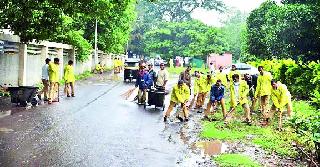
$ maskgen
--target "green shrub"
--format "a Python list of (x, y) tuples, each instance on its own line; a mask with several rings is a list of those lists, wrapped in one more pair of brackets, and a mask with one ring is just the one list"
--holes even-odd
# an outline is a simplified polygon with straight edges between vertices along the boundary
[(262, 166), (258, 163), (254, 161), (248, 156), (240, 154), (223, 154), (213, 159), (220, 165), (218, 166), (225, 167), (237, 167), (241, 166), (246, 167), (258, 167)]
[(308, 100), (313, 100), (314, 104), (320, 106), (319, 94), (320, 90), (320, 62), (310, 62), (307, 64), (300, 62), (298, 63), (293, 60), (289, 59), (280, 60), (275, 59), (271, 60), (266, 60), (254, 62), (247, 62), (256, 67), (260, 65), (264, 67), (265, 70), (271, 72), (273, 76), (273, 78), (281, 82), (287, 86), (294, 98)]

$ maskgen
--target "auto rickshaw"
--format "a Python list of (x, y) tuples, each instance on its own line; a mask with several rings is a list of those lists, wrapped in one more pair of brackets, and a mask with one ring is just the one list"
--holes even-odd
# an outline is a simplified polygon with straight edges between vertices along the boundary
[(133, 79), (137, 79), (137, 75), (139, 68), (139, 59), (127, 59), (124, 64), (124, 81), (126, 82), (128, 79), (131, 83)]

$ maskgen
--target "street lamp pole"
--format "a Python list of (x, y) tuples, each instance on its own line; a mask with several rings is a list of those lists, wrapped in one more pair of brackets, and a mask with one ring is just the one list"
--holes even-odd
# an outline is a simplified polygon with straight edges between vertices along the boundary
[(94, 61), (95, 65), (98, 64), (98, 60), (97, 45), (97, 34), (98, 36), (97, 27), (97, 18), (95, 21), (95, 36), (94, 51)]

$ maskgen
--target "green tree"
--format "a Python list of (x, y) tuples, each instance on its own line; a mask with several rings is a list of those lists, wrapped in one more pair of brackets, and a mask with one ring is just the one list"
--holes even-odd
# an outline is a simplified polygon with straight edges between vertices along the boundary
[(94, 41), (95, 20), (98, 20), (99, 33), (98, 48), (106, 52), (120, 53), (124, 53), (125, 44), (127, 43), (132, 29), (132, 24), (136, 17), (135, 9), (136, 0), (124, 0), (120, 1), (116, 0), (67, 0), (63, 1), (47, 0), (22, 0), (18, 1), (14, 0), (4, 0), (0, 2), (0, 22), (1, 28), (10, 28), (15, 34), (20, 36), (22, 42), (28, 42), (34, 39), (39, 40), (50, 40), (67, 43), (76, 46), (79, 60), (85, 60), (91, 52)]
[(169, 58), (176, 56), (195, 57), (204, 59), (209, 53), (220, 53), (228, 50), (228, 46), (223, 37), (224, 37), (222, 31), (219, 29), (205, 25), (199, 21), (190, 21), (188, 22), (166, 22), (161, 25), (160, 28), (152, 30), (146, 33), (144, 38), (146, 46), (145, 51), (150, 54), (153, 53), (162, 54), (164, 57)]
[(247, 20), (247, 24), (248, 30), (247, 28), (248, 34), (247, 36), (248, 38), (247, 42), (248, 46), (248, 53), (254, 55), (258, 56), (261, 58), (270, 58), (270, 57), (267, 53), (267, 47), (264, 41), (263, 40), (265, 36), (265, 28), (264, 26), (267, 19), (266, 16), (270, 8), (271, 8), (277, 5), (274, 1), (269, 1), (264, 2), (259, 8), (252, 11), (249, 16)]
[(315, 4), (301, 4), (298, 2), (290, 3), (288, 1), (283, 5), (278, 5), (272, 1), (268, 1), (251, 13), (248, 19), (248, 52), (251, 54), (263, 59), (266, 58), (289, 58), (300, 59), (304, 61), (315, 60), (319, 59), (320, 48), (318, 47), (320, 44), (320, 19), (319, 6)]
[(245, 30), (246, 24), (246, 20), (248, 16), (249, 15), (238, 10), (234, 11), (235, 10), (231, 10), (231, 13), (228, 19), (224, 22), (223, 31), (225, 35), (226, 40), (230, 47), (230, 51), (233, 55), (233, 59), (235, 60), (239, 60), (242, 52), (241, 49), (242, 46), (244, 41), (243, 40), (241, 37), (241, 33)]
[[(148, 0), (139, 0), (136, 9), (138, 13), (138, 17), (136, 22), (135, 27), (131, 35), (131, 40), (129, 46), (129, 50), (130, 50), (139, 55), (146, 54), (145, 49), (146, 45), (142, 40), (145, 33), (153, 29), (158, 27), (160, 22), (167, 21), (175, 22), (188, 21), (192, 21), (191, 14), (194, 10), (200, 8), (210, 10), (224, 11), (225, 7), (221, 0), (186, 0), (182, 1), (176, 0), (154, 0), (156, 1)], [(153, 1), (155, 3), (149, 3)]]

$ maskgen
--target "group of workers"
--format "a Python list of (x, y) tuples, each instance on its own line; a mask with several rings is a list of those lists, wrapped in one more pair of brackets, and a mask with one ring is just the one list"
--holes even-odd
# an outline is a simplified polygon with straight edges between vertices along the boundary
[(153, 88), (162, 89), (160, 90), (165, 90), (167, 82), (169, 78), (169, 74), (165, 67), (164, 63), (161, 63), (160, 66), (160, 70), (156, 73), (153, 68), (153, 64), (148, 64), (148, 68), (147, 65), (147, 64), (143, 62), (140, 62), (139, 65), (139, 69), (137, 75), (136, 83), (135, 86), (140, 89), (138, 89), (138, 104), (145, 104), (146, 102), (146, 98), (147, 90)]
[[(59, 79), (60, 73), (60, 62), (59, 58), (54, 58), (53, 62), (52, 63), (51, 59), (47, 58), (45, 61), (46, 64), (42, 67), (42, 76), (43, 90), (40, 92), (44, 94), (44, 101), (48, 101), (48, 104), (51, 104), (53, 102), (58, 101), (59, 91), (59, 85), (60, 77)], [(65, 85), (65, 91), (67, 95), (67, 97), (75, 97), (74, 87), (75, 81), (74, 69), (72, 60), (69, 60), (67, 65), (66, 65), (64, 69), (64, 73), (63, 77)]]
[[(116, 74), (120, 73), (124, 65), (124, 63), (119, 57), (115, 57), (117, 58), (114, 58), (113, 63), (114, 73)], [(100, 61), (95, 67), (94, 72), (98, 72), (97, 73), (101, 74), (106, 70), (105, 65), (103, 65)]]
[[(210, 97), (204, 112), (204, 119), (209, 120), (209, 115), (216, 112), (218, 105), (221, 106), (223, 117), (226, 122), (230, 121), (233, 115), (236, 110), (237, 106), (241, 106), (244, 111), (245, 123), (251, 125), (252, 122), (251, 117), (251, 113), (255, 110), (257, 101), (260, 100), (260, 109), (264, 120), (263, 124), (269, 124), (272, 117), (277, 110), (279, 118), (279, 128), (282, 129), (282, 115), (286, 106), (288, 116), (290, 117), (292, 111), (291, 96), (286, 86), (278, 81), (274, 80), (270, 72), (265, 71), (262, 66), (258, 66), (259, 76), (245, 74), (243, 78), (234, 64), (228, 75), (222, 72), (223, 68), (221, 66), (218, 71), (210, 72), (206, 75), (196, 71), (195, 74), (195, 80), (193, 86), (193, 92), (194, 96), (190, 102), (191, 88), (191, 68), (190, 66), (180, 75), (178, 83), (172, 88), (170, 104), (164, 116), (164, 121), (166, 122), (171, 112), (176, 104), (181, 104), (182, 112), (177, 114), (177, 118), (181, 121), (188, 121), (188, 110), (193, 109), (198, 110), (199, 114), (203, 112), (200, 109), (204, 106), (207, 96)], [(228, 112), (227, 111), (225, 103), (226, 93), (230, 99), (230, 108)], [(270, 96), (272, 103), (272, 107), (269, 107)], [(192, 108), (195, 102), (196, 100), (195, 108)]]
[[(41, 92), (42, 93), (44, 94), (44, 101), (48, 101), (48, 104), (58, 101), (59, 92), (60, 70), (60, 62), (59, 58), (54, 58), (53, 63), (50, 58), (45, 59), (45, 64), (42, 68), (42, 82), (44, 87), (43, 88)], [(75, 63), (71, 60), (69, 60), (67, 65), (65, 67), (63, 73), (63, 78), (65, 85), (64, 92), (66, 93), (67, 97), (75, 97), (75, 77), (73, 64)], [(121, 71), (121, 67), (123, 66), (123, 62), (119, 58), (115, 58), (113, 62), (114, 66), (115, 73), (120, 73)], [(96, 65), (95, 69), (98, 73), (102, 74), (104, 70), (104, 66), (100, 62)]]

